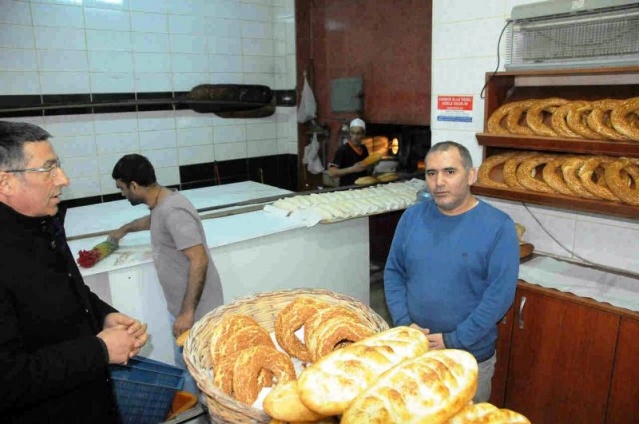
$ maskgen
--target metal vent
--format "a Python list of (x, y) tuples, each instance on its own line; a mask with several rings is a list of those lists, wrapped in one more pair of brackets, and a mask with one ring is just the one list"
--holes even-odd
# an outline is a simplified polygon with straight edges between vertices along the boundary
[(507, 34), (506, 69), (526, 69), (617, 66), (639, 64), (639, 4), (629, 8), (605, 12), (595, 12), (578, 15), (553, 17), (547, 16), (540, 18), (513, 20)]

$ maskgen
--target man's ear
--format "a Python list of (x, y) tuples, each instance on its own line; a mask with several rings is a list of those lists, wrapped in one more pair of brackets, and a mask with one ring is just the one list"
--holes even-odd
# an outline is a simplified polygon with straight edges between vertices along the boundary
[(468, 177), (468, 185), (473, 185), (477, 180), (477, 168), (473, 167), (472, 166), (469, 170)]
[(8, 173), (4, 172), (0, 172), (0, 193), (6, 196), (10, 194), (12, 190), (12, 186), (11, 177)]

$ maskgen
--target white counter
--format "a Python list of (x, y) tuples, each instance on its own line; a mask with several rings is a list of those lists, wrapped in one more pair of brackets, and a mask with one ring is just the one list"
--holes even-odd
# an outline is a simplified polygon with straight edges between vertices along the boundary
[[(369, 253), (368, 218), (361, 218), (330, 225), (319, 225), (308, 228), (301, 222), (260, 211), (202, 220), (213, 259), (220, 273), (226, 304), (238, 297), (269, 291), (290, 288), (325, 288), (349, 295), (369, 304)], [(173, 341), (170, 333), (168, 312), (152, 261), (149, 231), (129, 234), (121, 240), (119, 249), (94, 267), (81, 270), (87, 284), (103, 299), (121, 311), (147, 322), (149, 326), (150, 342), (140, 354), (168, 363), (173, 363)], [(144, 205), (133, 207), (125, 200), (70, 209), (67, 213), (65, 225), (68, 236), (107, 231), (149, 213)], [(181, 192), (198, 208), (202, 208), (289, 193), (285, 190), (253, 182), (245, 182)], [(79, 249), (89, 249), (106, 238), (102, 236), (70, 241), (69, 245), (76, 256)]]

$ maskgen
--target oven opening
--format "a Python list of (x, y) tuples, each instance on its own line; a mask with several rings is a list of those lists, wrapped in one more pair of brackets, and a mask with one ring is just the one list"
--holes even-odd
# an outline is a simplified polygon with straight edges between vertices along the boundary
[(375, 167), (374, 174), (379, 174), (389, 172), (413, 173), (424, 169), (424, 158), (431, 145), (431, 132), (429, 126), (392, 124), (367, 123), (366, 132), (366, 138), (362, 141), (370, 153), (379, 153), (383, 158)]

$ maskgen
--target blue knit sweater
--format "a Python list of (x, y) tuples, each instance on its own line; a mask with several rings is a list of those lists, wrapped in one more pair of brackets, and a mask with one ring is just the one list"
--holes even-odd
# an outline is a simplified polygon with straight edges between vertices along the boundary
[(398, 224), (385, 268), (384, 279), (385, 295), (394, 325), (406, 325), (414, 323), (435, 333), (443, 333), (445, 347), (467, 350), (475, 356), (479, 363), (493, 356), (497, 334), (497, 324), (513, 302), (518, 277), (519, 257), (518, 239), (512, 219), (506, 214), (482, 201), (468, 212), (455, 216), (443, 215), (432, 200), (427, 200), (406, 210)]

